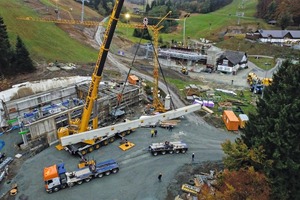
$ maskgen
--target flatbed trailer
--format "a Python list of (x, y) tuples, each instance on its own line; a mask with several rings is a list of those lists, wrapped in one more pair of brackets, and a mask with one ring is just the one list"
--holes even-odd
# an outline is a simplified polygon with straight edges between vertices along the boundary
[(181, 153), (187, 153), (185, 152), (189, 149), (188, 148), (187, 144), (180, 141), (172, 142), (166, 141), (162, 143), (154, 143), (149, 146), (149, 151), (153, 156), (157, 156), (159, 154), (165, 155), (167, 153), (171, 154), (176, 153), (176, 154)]
[(93, 141), (96, 143), (92, 144), (89, 144), (82, 142), (65, 146), (63, 149), (70, 153), (72, 155), (77, 155), (81, 157), (87, 155), (85, 154), (90, 153), (104, 146), (106, 146), (110, 143), (112, 143), (119, 138), (122, 138), (130, 134), (135, 130), (133, 129), (131, 130), (127, 130), (120, 133), (118, 132), (114, 132), (110, 134), (108, 134), (102, 137), (99, 137)]
[(105, 175), (107, 176), (111, 174), (111, 173), (116, 174), (119, 170), (119, 165), (115, 160), (111, 159), (106, 161), (94, 164), (88, 166), (71, 172), (67, 172), (63, 163), (56, 164), (48, 167), (44, 168), (44, 180), (45, 184), (46, 192), (50, 193), (59, 191), (61, 189), (74, 186), (75, 184), (80, 185), (84, 182), (89, 182), (92, 178), (96, 178), (96, 177), (100, 178)]

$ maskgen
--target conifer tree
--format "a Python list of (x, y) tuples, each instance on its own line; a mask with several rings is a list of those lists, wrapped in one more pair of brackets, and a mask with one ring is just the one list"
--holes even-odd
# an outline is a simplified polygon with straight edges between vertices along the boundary
[(249, 122), (242, 134), (242, 138), (245, 143), (250, 149), (257, 148), (262, 146), (265, 151), (266, 159), (271, 161), (271, 165), (262, 163), (260, 170), (263, 170), (271, 182), (273, 199), (300, 199), (300, 120), (300, 95), (299, 91), (300, 85), (300, 64), (295, 65), (288, 61), (285, 61), (274, 76), (273, 76), (273, 84), (265, 88), (263, 98), (258, 101), (257, 108), (257, 114), (249, 114)]
[(18, 73), (29, 73), (35, 71), (35, 68), (31, 59), (29, 56), (29, 53), (24, 44), (19, 36), (17, 36), (17, 40), (15, 53), (14, 68)]
[(5, 25), (2, 17), (0, 15), (0, 75), (7, 75), (9, 71), (10, 67), (10, 60), (12, 56), (12, 52), (11, 47), (6, 29), (6, 25)]

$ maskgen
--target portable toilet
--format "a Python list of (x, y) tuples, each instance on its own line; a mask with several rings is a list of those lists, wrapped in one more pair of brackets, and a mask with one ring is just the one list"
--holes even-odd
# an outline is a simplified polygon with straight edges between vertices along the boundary
[(241, 128), (245, 128), (245, 125), (248, 120), (249, 122), (249, 119), (247, 115), (245, 114), (239, 114), (239, 118), (238, 116), (239, 120), (239, 127)]
[(170, 110), (171, 108), (171, 98), (169, 94), (167, 94), (167, 96), (165, 98), (165, 105), (164, 106), (166, 110)]
[(237, 131), (239, 126), (239, 122), (240, 123), (238, 118), (233, 111), (229, 110), (224, 110), (222, 117), (227, 129), (227, 130), (232, 131)]

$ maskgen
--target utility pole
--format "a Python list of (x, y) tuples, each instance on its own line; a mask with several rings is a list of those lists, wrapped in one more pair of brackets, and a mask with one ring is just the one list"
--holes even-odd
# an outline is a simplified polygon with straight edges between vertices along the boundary
[(81, 18), (81, 22), (83, 22), (84, 18), (84, 1), (86, 0), (82, 0), (82, 5)]
[(190, 15), (190, 13), (188, 13), (184, 15), (184, 19), (183, 30), (183, 45), (185, 48), (186, 44), (186, 38), (185, 40), (186, 35), (185, 37), (186, 31), (186, 27), (185, 22), (186, 24), (186, 20)]
[(56, 7), (55, 12), (57, 15), (57, 20), (60, 20), (59, 11), (58, 4), (58, 0), (54, 0), (56, 1)]

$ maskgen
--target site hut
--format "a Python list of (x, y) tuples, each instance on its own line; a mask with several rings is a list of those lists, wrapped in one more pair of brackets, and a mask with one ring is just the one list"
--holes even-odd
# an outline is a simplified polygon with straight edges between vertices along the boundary
[(233, 111), (229, 110), (224, 110), (223, 113), (222, 117), (223, 121), (224, 122), (227, 129), (227, 130), (232, 131), (237, 131), (239, 126), (239, 120)]

